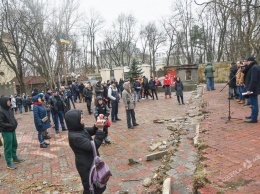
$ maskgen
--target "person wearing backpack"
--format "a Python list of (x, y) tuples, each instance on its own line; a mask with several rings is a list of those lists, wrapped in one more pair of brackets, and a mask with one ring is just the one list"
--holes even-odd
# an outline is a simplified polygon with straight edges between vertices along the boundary
[[(94, 160), (93, 148), (91, 144), (92, 139), (94, 142), (97, 150), (97, 154), (99, 155), (98, 150), (102, 143), (105, 138), (105, 132), (104, 132), (96, 127), (99, 121), (92, 127), (85, 127), (84, 125), (83, 112), (80, 110), (71, 110), (66, 113), (65, 117), (65, 121), (69, 132), (68, 135), (69, 144), (71, 148), (75, 155), (75, 161), (77, 170), (81, 178), (82, 183), (84, 190), (83, 194), (89, 194), (91, 193), (90, 189), (89, 178), (90, 171)], [(102, 194), (106, 189), (106, 185), (102, 188), (97, 188), (99, 187), (94, 186), (94, 194)], [(91, 137), (95, 135), (94, 140)]]

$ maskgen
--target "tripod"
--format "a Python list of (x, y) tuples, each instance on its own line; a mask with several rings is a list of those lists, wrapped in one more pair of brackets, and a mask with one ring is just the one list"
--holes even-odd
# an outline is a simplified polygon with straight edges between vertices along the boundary
[[(243, 119), (237, 118), (233, 118), (231, 117), (231, 113), (230, 102), (232, 97), (231, 97), (229, 93), (230, 89), (230, 81), (232, 81), (236, 76), (238, 72), (226, 83), (226, 84), (220, 91), (221, 93), (224, 89), (224, 87), (225, 89), (227, 85), (229, 85), (228, 96), (228, 115), (227, 119), (229, 119), (226, 121), (230, 121), (232, 119), (241, 120)], [(226, 119), (226, 117), (221, 117), (221, 119)]]

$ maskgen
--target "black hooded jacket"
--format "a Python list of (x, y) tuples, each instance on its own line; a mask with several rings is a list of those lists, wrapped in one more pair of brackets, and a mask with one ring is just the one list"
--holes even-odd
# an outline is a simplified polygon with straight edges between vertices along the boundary
[[(65, 119), (68, 130), (69, 131), (68, 136), (69, 144), (75, 155), (75, 159), (76, 167), (80, 175), (84, 189), (84, 193), (88, 193), (89, 189), (89, 173), (94, 159), (93, 150), (91, 144), (92, 136), (95, 135), (94, 141), (97, 149), (100, 147), (105, 137), (105, 133), (102, 131), (98, 130), (95, 126), (93, 127), (85, 127), (80, 123), (81, 117), (81, 111), (79, 110), (69, 110), (65, 115)], [(94, 192), (96, 193), (102, 193), (97, 191)]]
[(7, 101), (11, 99), (7, 97), (1, 97), (0, 100), (0, 131), (3, 132), (14, 132), (17, 127), (18, 124), (13, 114), (13, 111), (11, 110), (10, 106), (7, 105)]

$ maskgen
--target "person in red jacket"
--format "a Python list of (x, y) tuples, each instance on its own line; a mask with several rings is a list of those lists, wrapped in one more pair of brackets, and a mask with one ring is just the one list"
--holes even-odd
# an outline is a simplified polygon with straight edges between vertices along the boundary
[(168, 76), (167, 74), (166, 74), (163, 82), (165, 91), (165, 99), (167, 99), (167, 95), (169, 95), (170, 98), (172, 98), (171, 95), (171, 88), (170, 90), (171, 81)]

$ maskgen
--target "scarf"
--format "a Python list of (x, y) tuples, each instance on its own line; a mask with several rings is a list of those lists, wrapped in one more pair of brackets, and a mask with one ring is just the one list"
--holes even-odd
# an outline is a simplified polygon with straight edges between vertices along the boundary
[(32, 102), (33, 106), (34, 105), (42, 106), (42, 102)]

